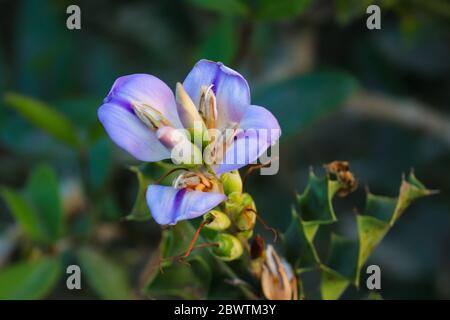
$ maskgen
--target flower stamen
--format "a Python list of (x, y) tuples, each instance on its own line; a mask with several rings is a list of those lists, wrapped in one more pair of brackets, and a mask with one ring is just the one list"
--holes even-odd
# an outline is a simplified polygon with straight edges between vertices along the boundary
[(173, 127), (169, 120), (164, 117), (161, 112), (154, 108), (149, 105), (142, 103), (132, 103), (133, 110), (138, 118), (148, 127), (152, 130), (156, 130), (161, 127), (168, 126)]
[(213, 85), (207, 87), (202, 85), (201, 92), (199, 103), (199, 112), (203, 119), (208, 129), (215, 128), (218, 115), (217, 108), (217, 103), (215, 95), (212, 89)]

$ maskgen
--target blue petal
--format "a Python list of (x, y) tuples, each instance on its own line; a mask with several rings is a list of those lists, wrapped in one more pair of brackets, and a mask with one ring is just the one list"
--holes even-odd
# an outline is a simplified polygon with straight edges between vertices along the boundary
[(105, 103), (98, 109), (98, 117), (110, 137), (116, 144), (139, 160), (151, 162), (170, 158), (170, 151), (163, 146), (156, 137), (156, 134), (147, 127), (131, 112), (119, 104), (111, 103)]
[(158, 224), (165, 225), (173, 225), (182, 220), (191, 219), (201, 216), (227, 199), (224, 194), (213, 192), (190, 191), (186, 189), (177, 189), (168, 186), (154, 185), (150, 185), (147, 190), (146, 197), (152, 216)]
[(250, 90), (247, 81), (237, 72), (231, 69), (219, 62), (215, 62), (207, 60), (200, 60), (194, 67), (188, 75), (182, 84), (193, 101), (198, 107), (202, 86), (208, 86), (213, 85), (213, 90), (216, 94), (217, 102), (218, 116), (217, 125), (219, 129), (223, 129), (232, 122), (237, 123), (241, 120), (246, 106), (250, 105)]
[(257, 160), (266, 150), (278, 140), (281, 134), (281, 130), (278, 122), (271, 112), (262, 107), (252, 105), (247, 107), (239, 126), (241, 130), (238, 132), (233, 143), (226, 152), (223, 161), (215, 170), (218, 174), (238, 169)]
[(104, 103), (115, 103), (122, 106), (132, 112), (132, 108), (131, 104), (134, 102), (138, 102), (146, 104), (156, 109), (160, 112), (172, 123), (174, 127), (182, 127), (178, 117), (175, 99), (173, 93), (165, 83), (159, 79), (151, 75), (145, 74), (131, 74), (133, 75), (122, 76), (115, 81), (108, 95), (104, 100)]

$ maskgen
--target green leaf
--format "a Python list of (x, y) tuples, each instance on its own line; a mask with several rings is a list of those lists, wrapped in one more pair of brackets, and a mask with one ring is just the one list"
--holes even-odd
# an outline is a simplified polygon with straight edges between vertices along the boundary
[(321, 279), (320, 288), (322, 299), (327, 300), (334, 300), (338, 299), (349, 285), (349, 280), (344, 277), (334, 270), (323, 265), (321, 268)]
[(297, 133), (314, 122), (330, 114), (335, 111), (346, 102), (351, 95), (356, 92), (357, 87), (357, 82), (350, 76), (344, 73), (334, 72), (320, 72), (296, 76), (292, 78), (267, 85), (257, 90), (254, 95), (254, 100), (257, 105), (261, 105), (267, 108), (273, 113), (280, 123), (283, 133), (283, 137), (287, 137)]
[(308, 8), (312, 1), (310, 0), (285, 0), (281, 1), (267, 0), (258, 0), (257, 3), (257, 18), (267, 20), (279, 20), (288, 19), (296, 17), (300, 15)]
[(236, 50), (237, 48), (235, 38), (236, 40), (236, 22), (232, 18), (228, 17), (224, 17), (218, 21), (218, 23), (209, 30), (208, 34), (204, 42), (200, 51), (200, 58), (203, 58), (215, 61), (220, 61), (227, 65), (231, 64)]
[[(208, 251), (206, 249), (194, 251), (185, 259), (188, 264), (171, 260), (170, 259), (161, 261), (162, 273), (158, 267), (155, 267), (152, 275), (145, 289), (145, 293), (154, 298), (163, 298), (176, 297), (186, 299), (199, 299), (206, 298), (212, 278), (212, 272), (207, 262)], [(159, 250), (161, 258), (171, 258), (180, 255), (186, 250), (188, 245), (194, 234), (195, 230), (190, 223), (186, 221), (182, 221), (169, 229), (164, 230)], [(204, 243), (200, 237), (197, 244)]]
[(40, 165), (35, 168), (28, 180), (25, 190), (25, 195), (27, 196), (39, 217), (40, 223), (44, 229), (46, 234), (50, 241), (54, 242), (62, 236), (64, 227), (63, 222), (63, 213), (57, 177), (53, 169), (48, 165)]
[(357, 215), (357, 223), (359, 243), (358, 266), (359, 270), (362, 267), (376, 247), (378, 245), (389, 230), (389, 226), (388, 224), (373, 217), (369, 216), (361, 215)]
[(291, 222), (288, 228), (281, 236), (284, 249), (284, 253), (287, 260), (297, 269), (302, 272), (311, 270), (317, 266), (320, 262), (318, 255), (312, 242), (318, 225), (312, 226), (313, 225), (305, 226), (295, 210), (293, 210)]
[(26, 198), (20, 193), (14, 190), (5, 187), (1, 189), (1, 194), (15, 220), (16, 220), (24, 234), (25, 234), (31, 239), (39, 243), (48, 243), (49, 240), (41, 221), (39, 216)]
[(135, 203), (130, 214), (125, 219), (129, 220), (141, 221), (150, 219), (151, 217), (150, 211), (146, 199), (146, 192), (147, 188), (153, 180), (145, 175), (138, 167), (130, 167), (130, 170), (136, 174), (138, 181), (138, 193), (136, 198)]
[(368, 193), (367, 198), (365, 214), (356, 216), (358, 238), (357, 242), (340, 236), (333, 235), (331, 242), (330, 257), (326, 265), (321, 267), (321, 292), (323, 297), (329, 299), (338, 299), (351, 282), (357, 287), (359, 286), (360, 274), (361, 270), (368, 259), (378, 245), (399, 217), (404, 211), (415, 199), (435, 193), (435, 191), (429, 190), (411, 173), (407, 179), (403, 179), (398, 198), (391, 198), (383, 196), (379, 196)]
[(90, 248), (83, 248), (78, 251), (78, 256), (83, 272), (85, 275), (89, 285), (100, 298), (108, 300), (129, 299), (133, 298), (131, 289), (128, 282), (127, 275), (123, 269), (112, 261)]
[(0, 272), (0, 300), (7, 299), (36, 299), (45, 298), (51, 291), (57, 283), (60, 277), (62, 269), (60, 262), (57, 258), (43, 258), (32, 262), (21, 262), (6, 268)]
[(25, 118), (39, 128), (60, 141), (72, 146), (77, 146), (79, 142), (74, 126), (61, 114), (53, 108), (37, 100), (21, 95), (14, 93), (6, 93), (4, 97), (6, 104), (21, 114)]
[(205, 259), (198, 255), (195, 255), (189, 259), (189, 265), (181, 262), (171, 264), (170, 266), (164, 268), (163, 273), (157, 268), (155, 268), (153, 276), (145, 290), (146, 294), (153, 298), (173, 298), (175, 297), (185, 299), (202, 299), (206, 298), (212, 278), (212, 274), (210, 268)]
[(131, 166), (129, 169), (136, 174), (138, 181), (138, 193), (134, 205), (130, 214), (125, 218), (128, 220), (132, 220), (139, 221), (151, 219), (151, 216), (146, 199), (146, 191), (148, 186), (156, 181), (161, 177), (168, 175), (158, 182), (158, 184), (167, 185), (171, 184), (175, 176), (181, 172), (179, 171), (170, 172), (177, 168), (173, 164), (169, 164), (161, 162), (151, 163), (138, 166)]
[(417, 199), (423, 197), (435, 194), (438, 192), (433, 190), (426, 189), (424, 185), (416, 178), (413, 172), (411, 172), (406, 179), (404, 177), (400, 188), (400, 192), (398, 200), (397, 205), (390, 221), (391, 227), (403, 213), (407, 207), (409, 207), (412, 202)]
[(302, 220), (307, 224), (328, 224), (336, 221), (336, 218), (332, 203), (333, 198), (336, 193), (340, 189), (341, 185), (338, 181), (331, 180), (326, 177), (318, 178), (311, 169), (310, 171), (308, 183), (303, 193), (297, 196), (297, 200), (298, 208), (300, 212)]
[(331, 238), (331, 242), (330, 253), (327, 262), (327, 266), (335, 271), (347, 279), (353, 280), (356, 275), (356, 268), (358, 260), (358, 251), (359, 249), (357, 241), (351, 240), (333, 233)]
[(239, 0), (188, 0), (191, 4), (202, 9), (214, 11), (223, 14), (242, 16), (245, 16), (249, 10), (247, 6), (243, 1)]
[(88, 158), (88, 165), (89, 179), (91, 187), (96, 191), (100, 190), (105, 184), (112, 170), (112, 146), (110, 140), (105, 137), (102, 137), (95, 142), (89, 149)]
[(336, 0), (336, 17), (339, 23), (346, 24), (356, 17), (364, 15), (368, 6), (374, 2), (371, 0)]

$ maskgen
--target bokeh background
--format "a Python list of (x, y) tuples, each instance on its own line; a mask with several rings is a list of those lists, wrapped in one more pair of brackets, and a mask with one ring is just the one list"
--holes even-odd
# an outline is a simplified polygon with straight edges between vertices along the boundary
[[(0, 274), (10, 266), (35, 259), (46, 251), (25, 236), (4, 200), (4, 189), (22, 192), (38, 166), (44, 179), (49, 174), (40, 164), (49, 164), (57, 176), (60, 200), (43, 195), (45, 203), (61, 203), (67, 236), (52, 249), (63, 251), (68, 265), (75, 259), (69, 248), (78, 248), (88, 245), (96, 250), (83, 252), (84, 263), (92, 274), (105, 274), (112, 280), (108, 288), (99, 290), (95, 280), (78, 291), (67, 291), (64, 277), (49, 264), (35, 271), (43, 282), (58, 278), (56, 285), (41, 292), (35, 288), (27, 288), (33, 298), (77, 299), (82, 298), (115, 298), (118, 291), (142, 298), (139, 290), (146, 278), (146, 269), (159, 242), (161, 229), (153, 221), (131, 222), (122, 220), (132, 209), (138, 189), (137, 177), (128, 167), (137, 163), (107, 138), (97, 119), (96, 111), (116, 78), (130, 73), (148, 73), (158, 76), (171, 87), (183, 79), (197, 60), (203, 58), (221, 61), (242, 73), (250, 83), (253, 102), (268, 107), (279, 119), (283, 132), (280, 147), (280, 172), (275, 176), (251, 176), (248, 187), (266, 221), (282, 231), (288, 225), (296, 191), (301, 192), (306, 184), (309, 167), (323, 175), (322, 164), (335, 160), (348, 160), (361, 185), (350, 197), (335, 200), (340, 232), (352, 234), (355, 212), (363, 208), (366, 185), (373, 193), (396, 196), (403, 174), (414, 168), (416, 177), (440, 194), (416, 202), (394, 227), (370, 259), (382, 269), (382, 296), (386, 299), (399, 298), (450, 299), (450, 120), (450, 2), (443, 0), (390, 0), (380, 1), (346, 0), (264, 0), (82, 1), (0, 0), (0, 181), (3, 197), (0, 203)], [(365, 9), (372, 3), (380, 5), (382, 12), (381, 30), (367, 30)], [(81, 30), (66, 29), (66, 6), (76, 3), (81, 7)], [(13, 290), (20, 281), (11, 277), (10, 288), (0, 288), (0, 294)], [(356, 290), (349, 289), (343, 298), (358, 297)], [(74, 130), (78, 143), (68, 132)]]

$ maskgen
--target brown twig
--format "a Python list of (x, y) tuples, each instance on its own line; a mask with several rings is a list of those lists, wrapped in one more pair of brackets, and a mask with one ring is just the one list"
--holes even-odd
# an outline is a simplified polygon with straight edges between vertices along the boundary
[(272, 227), (270, 227), (258, 213), (257, 211), (251, 208), (246, 209), (255, 213), (256, 217), (258, 220), (266, 230), (268, 230), (272, 232), (274, 236), (273, 242), (276, 242), (278, 238), (278, 233), (276, 229)]

